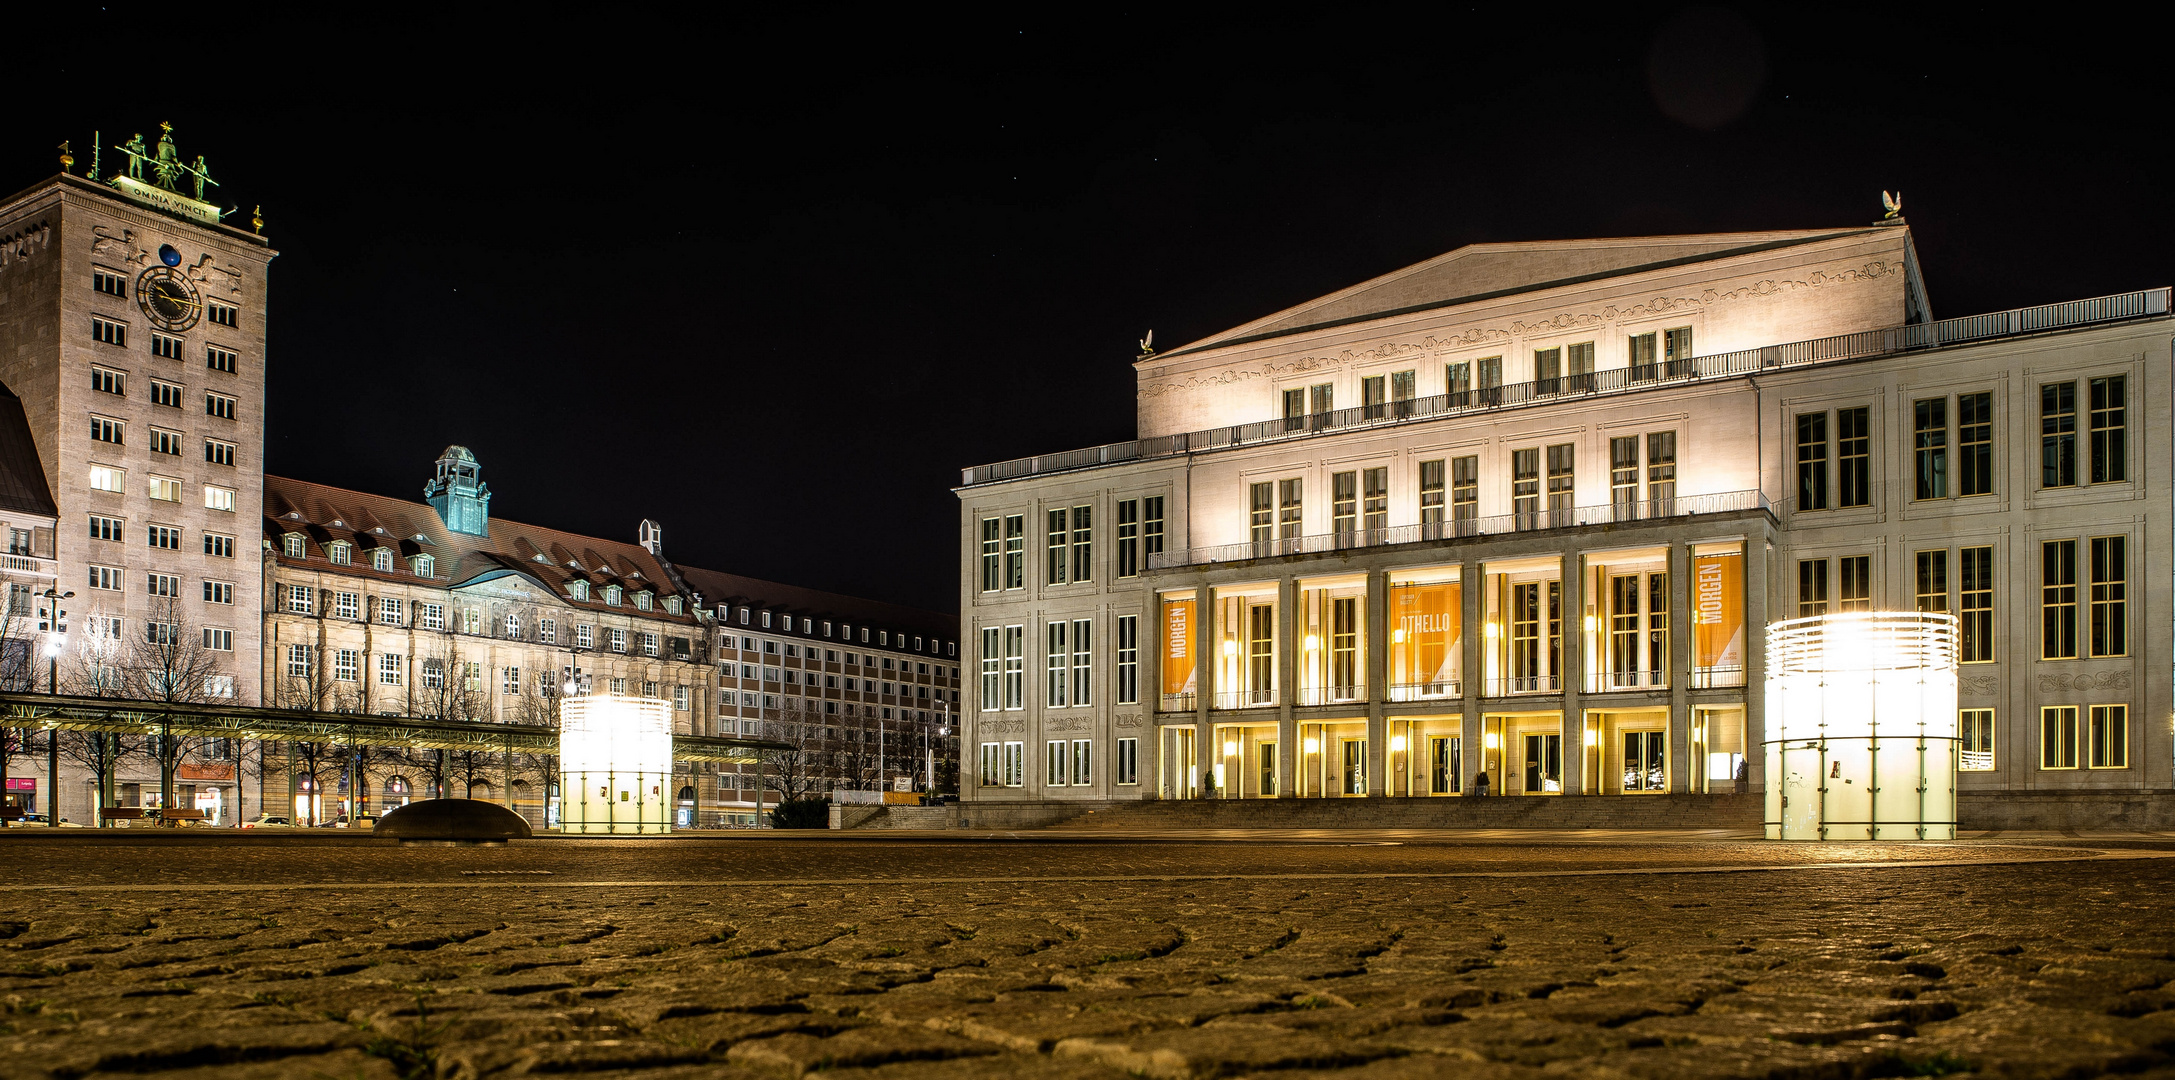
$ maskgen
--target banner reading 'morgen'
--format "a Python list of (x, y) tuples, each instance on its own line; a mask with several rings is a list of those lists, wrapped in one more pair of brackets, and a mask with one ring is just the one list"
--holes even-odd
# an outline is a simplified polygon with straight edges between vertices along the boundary
[(1694, 668), (1735, 668), (1744, 665), (1744, 561), (1740, 552), (1696, 555), (1693, 561)]

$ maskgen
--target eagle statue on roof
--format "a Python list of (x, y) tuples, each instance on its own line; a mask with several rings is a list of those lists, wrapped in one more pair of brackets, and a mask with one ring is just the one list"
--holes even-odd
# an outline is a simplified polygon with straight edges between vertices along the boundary
[(1902, 211), (1902, 196), (1900, 190), (1893, 194), (1883, 189), (1882, 196), (1882, 204), (1885, 211), (1883, 220), (1893, 219), (1899, 217)]

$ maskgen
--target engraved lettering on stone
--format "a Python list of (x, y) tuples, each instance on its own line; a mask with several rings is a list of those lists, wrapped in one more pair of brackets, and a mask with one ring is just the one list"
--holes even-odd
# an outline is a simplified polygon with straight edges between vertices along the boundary
[(1090, 723), (1086, 717), (1060, 717), (1046, 719), (1043, 726), (1046, 731), (1057, 732), (1084, 731), (1088, 729)]
[(1120, 728), (1138, 728), (1143, 726), (1143, 720), (1139, 714), (1119, 714), (1112, 719), (1114, 726)]

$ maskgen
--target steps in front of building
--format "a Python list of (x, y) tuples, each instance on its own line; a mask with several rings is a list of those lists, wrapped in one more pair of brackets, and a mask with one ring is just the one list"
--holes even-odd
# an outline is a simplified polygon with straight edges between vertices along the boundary
[(1757, 794), (1689, 795), (1665, 794), (1649, 796), (1596, 796), (1230, 800), (1156, 800), (1122, 804), (1102, 804), (1044, 827), (1067, 830), (1128, 829), (1485, 829), (1506, 828), (1567, 829), (1760, 829), (1763, 802)]

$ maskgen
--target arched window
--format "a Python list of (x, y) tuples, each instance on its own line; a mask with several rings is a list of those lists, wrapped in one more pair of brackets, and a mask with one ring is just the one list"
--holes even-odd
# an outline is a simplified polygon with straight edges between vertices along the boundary
[(291, 558), (306, 558), (306, 539), (301, 533), (289, 533), (284, 535), (284, 554)]
[(615, 584), (606, 586), (604, 600), (608, 606), (619, 606), (622, 598), (622, 588)]
[(383, 547), (371, 549), (371, 564), (373, 569), (384, 572), (391, 572), (394, 568), (394, 556), (391, 549)]
[(337, 565), (347, 565), (351, 564), (352, 545), (345, 541), (336, 541), (326, 546), (327, 555), (330, 562)]
[(643, 611), (650, 611), (652, 607), (652, 594), (647, 591), (640, 591), (635, 594), (634, 601), (637, 609)]
[(576, 579), (569, 583), (569, 592), (572, 599), (585, 602), (590, 599), (590, 583), (585, 580)]
[(435, 577), (435, 557), (425, 554), (414, 556), (413, 565), (413, 571), (416, 576), (430, 578)]

